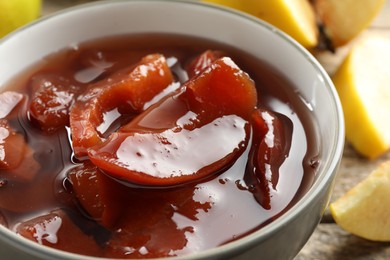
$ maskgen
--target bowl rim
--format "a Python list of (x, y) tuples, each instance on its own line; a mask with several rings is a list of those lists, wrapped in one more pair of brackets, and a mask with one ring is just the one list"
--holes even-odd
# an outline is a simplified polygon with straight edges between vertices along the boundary
[[(270, 236), (276, 230), (297, 218), (299, 213), (309, 206), (310, 202), (319, 196), (321, 191), (320, 187), (328, 186), (335, 176), (343, 153), (344, 145), (345, 128), (342, 107), (336, 90), (328, 74), (316, 58), (306, 49), (302, 46), (294, 39), (279, 29), (264, 21), (256, 17), (234, 9), (210, 3), (201, 2), (194, 0), (103, 0), (85, 3), (70, 7), (64, 9), (44, 16), (12, 32), (0, 39), (0, 46), (12, 38), (17, 37), (19, 33), (41, 23), (45, 23), (55, 17), (82, 10), (100, 6), (127, 3), (135, 4), (138, 2), (142, 3), (155, 4), (176, 3), (178, 4), (200, 6), (199, 7), (216, 9), (217, 11), (229, 13), (235, 16), (239, 16), (270, 31), (291, 44), (311, 65), (322, 79), (326, 88), (330, 94), (336, 110), (336, 137), (331, 147), (330, 155), (327, 161), (322, 162), (324, 166), (322, 171), (315, 182), (303, 196), (288, 210), (275, 220), (260, 229), (249, 234), (239, 239), (217, 247), (183, 256), (168, 257), (163, 259), (187, 260), (185, 259), (205, 259), (211, 256), (223, 256), (235, 251), (236, 248), (245, 248)], [(33, 251), (35, 255), (38, 255), (44, 258), (56, 256), (60, 256), (64, 259), (97, 260), (107, 259), (97, 257), (85, 256), (43, 246), (27, 239), (23, 239), (11, 230), (5, 227), (0, 225), (0, 240), (4, 240), (4, 236), (9, 241), (16, 247), (26, 252), (26, 248)]]

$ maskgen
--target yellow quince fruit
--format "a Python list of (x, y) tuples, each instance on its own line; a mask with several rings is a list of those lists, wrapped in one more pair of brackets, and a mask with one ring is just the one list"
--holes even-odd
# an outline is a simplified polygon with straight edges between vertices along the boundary
[(350, 233), (363, 238), (375, 241), (390, 241), (390, 161), (389, 161), (382, 164), (365, 179), (336, 201), (330, 204), (330, 210), (334, 219), (339, 226)]
[(288, 34), (296, 40), (302, 45), (307, 48), (311, 48), (316, 46), (318, 42), (318, 30), (314, 11), (308, 0), (203, 0), (203, 2), (213, 3), (225, 6), (239, 10), (255, 16), (273, 25)]
[(0, 38), (4, 36), (14, 30), (38, 18), (40, 14), (41, 8), (41, 0), (0, 0)]
[(389, 84), (390, 80), (390, 38), (370, 37), (363, 39), (355, 44), (346, 58), (332, 78), (338, 92), (344, 112), (346, 132), (346, 138), (358, 152), (371, 159), (378, 157), (390, 148), (390, 88)]
[(321, 22), (324, 27), (324, 31), (334, 48), (344, 45), (353, 39), (361, 32), (369, 26), (369, 25), (374, 19), (385, 4), (386, 0), (314, 0), (313, 4)]

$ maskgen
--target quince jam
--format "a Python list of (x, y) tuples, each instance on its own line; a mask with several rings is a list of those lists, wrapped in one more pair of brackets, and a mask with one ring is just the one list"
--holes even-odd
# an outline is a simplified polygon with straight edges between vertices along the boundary
[(318, 165), (318, 146), (315, 123), (307, 104), (287, 79), (268, 65), (241, 51), (220, 43), (176, 35), (158, 35), (150, 34), (115, 37), (74, 46), (50, 56), (23, 73), (0, 92), (0, 223), (22, 236), (45, 246), (85, 255), (114, 258), (151, 258), (186, 255), (229, 243), (261, 228), (282, 214), (298, 201), (312, 184)]

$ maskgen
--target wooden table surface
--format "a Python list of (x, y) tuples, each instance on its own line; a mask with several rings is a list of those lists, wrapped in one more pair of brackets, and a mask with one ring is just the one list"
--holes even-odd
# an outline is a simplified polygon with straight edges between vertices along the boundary
[[(320, 224), (306, 245), (294, 260), (299, 260), (314, 259), (318, 260), (325, 259), (339, 260), (358, 259), (390, 259), (390, 243), (383, 243), (368, 241), (352, 235), (344, 231), (338, 226), (334, 222), (330, 214), (327, 210)], [(375, 168), (381, 163), (390, 159), (390, 151), (377, 159), (370, 161), (358, 155), (347, 142), (345, 147), (344, 154), (338, 174), (332, 198), (332, 200), (335, 200), (363, 179)], [(386, 5), (380, 14), (368, 29), (355, 40), (356, 41), (364, 37), (370, 37), (373, 35), (379, 35), (390, 39), (390, 1), (387, 1)], [(335, 71), (346, 55), (354, 42), (349, 45), (339, 49), (334, 53), (324, 52), (314, 54), (318, 59), (330, 75)], [(42, 15), (46, 15), (71, 6), (88, 2), (88, 0), (43, 0), (43, 6)]]

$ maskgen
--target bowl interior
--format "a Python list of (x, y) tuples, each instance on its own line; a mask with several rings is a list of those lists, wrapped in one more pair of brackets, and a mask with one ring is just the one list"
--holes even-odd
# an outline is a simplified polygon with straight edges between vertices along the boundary
[[(333, 86), (326, 73), (312, 56), (304, 49), (287, 36), (271, 26), (256, 19), (231, 10), (226, 10), (219, 7), (184, 1), (135, 1), (102, 1), (67, 10), (45, 18), (14, 33), (3, 39), (0, 43), (0, 87), (19, 73), (47, 55), (71, 46), (77, 47), (78, 43), (109, 36), (136, 33), (168, 33), (181, 34), (205, 38), (219, 42), (226, 43), (234, 47), (241, 49), (266, 62), (280, 71), (297, 87), (296, 91), (306, 103), (308, 107), (313, 113), (317, 121), (319, 133), (318, 139), (321, 149), (320, 159), (321, 165), (314, 185), (297, 205), (292, 208), (287, 214), (252, 236), (261, 237), (261, 232), (266, 233), (286, 223), (294, 217), (294, 211), (302, 210), (314, 197), (318, 195), (323, 186), (332, 181), (340, 158), (343, 145), (344, 133), (341, 108)], [(18, 244), (17, 238), (6, 230), (0, 229), (0, 233), (4, 233), (11, 240)], [(227, 252), (241, 242), (230, 244)], [(51, 249), (44, 249), (52, 253)], [(28, 244), (31, 248), (36, 246)], [(41, 250), (39, 246), (35, 250)]]

